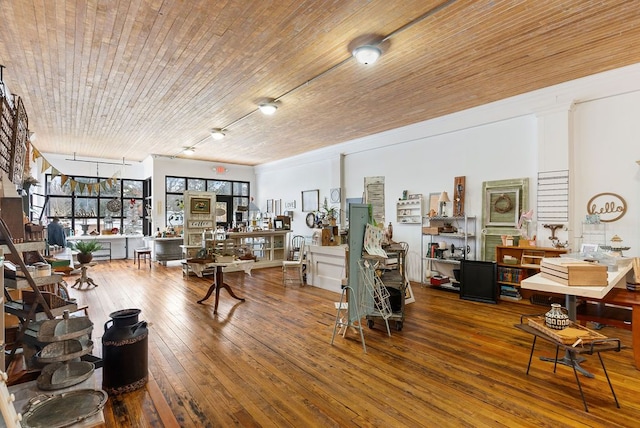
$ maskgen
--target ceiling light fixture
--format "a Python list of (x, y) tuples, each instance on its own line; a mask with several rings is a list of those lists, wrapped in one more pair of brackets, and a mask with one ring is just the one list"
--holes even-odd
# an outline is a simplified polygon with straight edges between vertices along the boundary
[(380, 56), (382, 52), (377, 46), (369, 45), (363, 45), (353, 50), (352, 54), (357, 61), (362, 64), (367, 65), (375, 63)]
[(276, 111), (278, 107), (277, 106), (277, 105), (271, 102), (272, 103), (264, 103), (259, 105), (259, 108), (262, 113), (266, 115), (273, 115)]
[[(307, 87), (314, 82), (351, 61), (352, 57), (345, 57), (343, 60), (333, 65), (311, 78), (303, 82), (283, 93), (275, 98), (267, 98), (272, 101), (260, 104), (257, 109), (253, 109), (221, 128), (214, 128), (210, 133), (211, 138), (218, 140), (224, 137), (223, 129), (228, 129), (250, 117), (259, 110), (264, 114), (268, 115), (272, 115), (277, 111), (278, 107), (277, 103), (283, 98), (303, 88)], [(398, 28), (384, 37), (374, 41), (368, 41), (368, 43), (376, 43), (361, 46), (356, 48), (352, 51), (352, 56), (359, 62), (363, 64), (373, 64), (380, 56), (383, 53), (379, 46), (384, 44), (394, 37), (451, 5), (457, 0), (446, 0), (445, 2), (429, 10), (412, 21)], [(196, 146), (206, 141), (209, 137), (208, 136), (196, 142), (191, 147), (185, 147), (177, 156), (181, 153), (188, 154), (194, 153)]]
[(224, 132), (219, 128), (215, 128), (210, 131), (211, 137), (215, 140), (220, 140), (224, 138), (225, 136)]

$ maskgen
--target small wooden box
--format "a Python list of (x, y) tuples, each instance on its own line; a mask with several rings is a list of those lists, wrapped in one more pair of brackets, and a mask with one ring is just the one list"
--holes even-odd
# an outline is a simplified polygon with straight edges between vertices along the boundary
[(422, 227), (422, 233), (425, 234), (433, 235), (437, 235), (439, 234), (439, 230), (438, 227)]
[(40, 225), (36, 225), (31, 223), (25, 224), (25, 241), (28, 242), (36, 241), (40, 241), (44, 240), (44, 226)]
[(554, 258), (550, 259), (546, 258), (541, 261), (541, 273), (543, 277), (568, 286), (606, 286), (608, 282), (607, 267), (603, 265), (577, 260), (561, 258)]

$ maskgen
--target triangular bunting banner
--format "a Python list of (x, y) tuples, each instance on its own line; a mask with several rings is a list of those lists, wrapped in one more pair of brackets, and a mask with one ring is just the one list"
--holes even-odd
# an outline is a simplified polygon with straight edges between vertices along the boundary
[(86, 190), (91, 194), (95, 191), (96, 195), (101, 190), (106, 191), (108, 186), (109, 188), (113, 187), (117, 184), (119, 172), (114, 173), (113, 176), (105, 180), (102, 180), (96, 183), (87, 183), (79, 182), (69, 178), (69, 176), (60, 172), (59, 170), (52, 166), (50, 162), (46, 159), (38, 149), (31, 144), (32, 158), (35, 162), (38, 158), (42, 158), (41, 168), (40, 172), (44, 173), (51, 168), (51, 173), (52, 177), (61, 176), (61, 186), (64, 186), (68, 181), (72, 192), (75, 192), (76, 187), (81, 194)]

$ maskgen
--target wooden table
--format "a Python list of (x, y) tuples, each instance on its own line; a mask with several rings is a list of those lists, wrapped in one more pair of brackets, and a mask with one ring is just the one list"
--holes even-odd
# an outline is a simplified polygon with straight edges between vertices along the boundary
[[(590, 355), (597, 354), (604, 372), (617, 407), (620, 408), (617, 398), (609, 377), (603, 360), (600, 353), (607, 351), (614, 351), (619, 352), (621, 348), (620, 340), (611, 338), (595, 340), (582, 346), (574, 346), (565, 344), (537, 329), (532, 327), (526, 323), (526, 316), (522, 316), (520, 324), (516, 324), (515, 327), (534, 336), (529, 360), (526, 373), (528, 376), (536, 341), (538, 337), (556, 346), (556, 357), (555, 362), (558, 363), (562, 362), (557, 358), (559, 349), (563, 348), (569, 359), (572, 364), (567, 364), (573, 368), (576, 380), (583, 403), (585, 411), (588, 412), (588, 408), (579, 377), (577, 373), (579, 368), (578, 355), (585, 354)], [(554, 363), (554, 374), (556, 370), (556, 366)]]
[(95, 287), (99, 286), (93, 281), (93, 279), (87, 276), (87, 268), (97, 265), (97, 262), (90, 262), (88, 263), (80, 264), (77, 266), (81, 269), (81, 274), (79, 278), (77, 278), (75, 283), (71, 286), (75, 288), (77, 285), (77, 289), (82, 289), (82, 286), (85, 282), (87, 285), (87, 290), (90, 284)]
[[(596, 298), (602, 299), (612, 288), (620, 285), (626, 287), (626, 277), (633, 267), (630, 264), (626, 266), (619, 266), (617, 271), (613, 272), (608, 272), (608, 284), (605, 286), (568, 286), (543, 277), (540, 273), (532, 276), (521, 281), (521, 288), (552, 293), (564, 294), (566, 297), (566, 307), (569, 317), (572, 321), (576, 321), (576, 296)], [(579, 362), (571, 359), (569, 354), (565, 352), (565, 356), (560, 360), (548, 358), (543, 358), (543, 360), (550, 361), (573, 367), (588, 378), (594, 375), (580, 367)]]
[(186, 261), (190, 265), (201, 265), (202, 268), (213, 267), (217, 268), (214, 280), (204, 297), (196, 302), (201, 304), (209, 298), (215, 289), (214, 314), (217, 314), (217, 310), (219, 301), (219, 296), (221, 288), (226, 289), (229, 294), (234, 298), (241, 301), (245, 301), (245, 299), (237, 296), (228, 284), (224, 283), (223, 274), (224, 276), (223, 268), (230, 266), (237, 266), (242, 267), (243, 265), (252, 266), (254, 262), (253, 260), (240, 260), (231, 262), (195, 261)]

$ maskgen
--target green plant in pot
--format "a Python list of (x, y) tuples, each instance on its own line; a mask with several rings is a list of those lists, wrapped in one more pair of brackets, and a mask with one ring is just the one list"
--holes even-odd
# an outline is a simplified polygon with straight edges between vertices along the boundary
[(324, 215), (324, 219), (326, 219), (329, 224), (334, 225), (336, 224), (336, 222), (338, 215), (338, 209), (329, 205), (327, 199), (325, 197), (324, 202), (321, 211)]
[(91, 262), (93, 256), (93, 252), (97, 251), (102, 249), (102, 246), (95, 240), (88, 240), (86, 241), (78, 241), (73, 244), (73, 249), (78, 250), (77, 258), (79, 263), (83, 264)]

